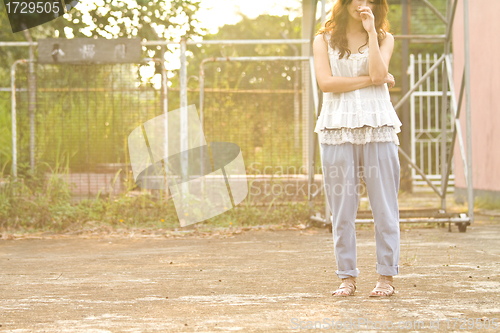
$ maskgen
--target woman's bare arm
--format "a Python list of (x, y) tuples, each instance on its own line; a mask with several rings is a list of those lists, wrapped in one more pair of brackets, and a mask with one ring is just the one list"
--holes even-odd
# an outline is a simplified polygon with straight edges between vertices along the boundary
[(383, 84), (385, 79), (388, 74), (388, 69), (391, 57), (393, 52), (394, 46), (394, 39), (393, 35), (387, 32), (385, 39), (381, 41), (380, 48), (377, 40), (377, 33), (372, 31), (369, 35), (369, 75), (371, 79), (374, 84)]
[(316, 76), (320, 89), (324, 92), (347, 92), (367, 87), (374, 84), (369, 76), (347, 77), (339, 77), (331, 75), (331, 69), (329, 61), (327, 43), (324, 39), (322, 34), (320, 34), (315, 37), (313, 44), (313, 51), (314, 55)]

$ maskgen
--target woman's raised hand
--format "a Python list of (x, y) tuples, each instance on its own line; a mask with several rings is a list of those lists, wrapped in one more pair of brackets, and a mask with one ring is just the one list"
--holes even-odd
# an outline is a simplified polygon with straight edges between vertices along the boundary
[(358, 6), (358, 10), (361, 16), (362, 22), (362, 24), (364, 28), (368, 33), (375, 32), (376, 32), (375, 27), (375, 20), (374, 15), (370, 7), (366, 6)]

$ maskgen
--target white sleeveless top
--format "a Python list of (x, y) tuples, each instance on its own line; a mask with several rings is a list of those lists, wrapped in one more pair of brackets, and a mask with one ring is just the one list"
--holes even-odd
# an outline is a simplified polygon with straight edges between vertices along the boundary
[[(401, 123), (392, 104), (387, 84), (373, 85), (363, 88), (343, 93), (323, 92), (323, 101), (321, 113), (317, 121), (314, 132), (319, 133), (320, 143), (331, 144), (340, 144), (346, 142), (357, 144), (378, 141), (391, 141), (399, 145), (399, 141), (397, 135), (400, 131)], [(368, 46), (359, 53), (351, 54), (347, 60), (346, 55), (340, 60), (338, 49), (333, 50), (328, 43), (328, 52), (332, 76), (355, 77), (369, 75), (369, 52)]]

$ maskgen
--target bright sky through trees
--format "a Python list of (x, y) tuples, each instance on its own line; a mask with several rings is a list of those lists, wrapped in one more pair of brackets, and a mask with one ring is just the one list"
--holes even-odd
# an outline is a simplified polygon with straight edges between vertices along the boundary
[[(197, 15), (201, 27), (209, 29), (209, 33), (216, 33), (220, 27), (226, 24), (234, 24), (241, 20), (241, 13), (250, 18), (254, 18), (260, 15), (265, 14), (280, 16), (289, 14), (291, 20), (301, 13), (301, 0), (273, 0), (275, 1), (266, 0), (201, 0), (201, 9)], [(178, 46), (172, 45), (168, 47), (174, 52), (166, 54), (166, 66), (167, 70), (174, 70), (180, 67)], [(142, 67), (141, 74), (144, 78), (154, 74), (154, 64), (152, 63), (147, 67)], [(158, 74), (151, 80), (157, 89), (161, 86), (161, 78)], [(181, 37), (176, 35), (173, 39), (177, 40)], [(174, 73), (169, 73), (170, 77)]]
[[(218, 28), (226, 24), (236, 24), (241, 18), (240, 12), (250, 18), (254, 18), (262, 14), (266, 14), (279, 16), (289, 14), (291, 19), (294, 19), (296, 15), (300, 13), (301, 7), (301, 0), (205, 0), (201, 0), (200, 5), (201, 9), (196, 15), (200, 22), (201, 27), (209, 29), (209, 33), (216, 33)], [(103, 0), (81, 0), (75, 8), (82, 13), (82, 21), (89, 25), (88, 30), (95, 28), (88, 11), (97, 7), (101, 11), (106, 11)], [(128, 1), (130, 8), (137, 6), (137, 2), (133, 0)], [(72, 33), (69, 27), (65, 32), (68, 38), (72, 38)], [(127, 26), (133, 27), (134, 23), (129, 20), (125, 22)], [(110, 34), (113, 29), (112, 25), (109, 29)], [(172, 36), (177, 40), (181, 36)], [(90, 31), (86, 34), (90, 37)]]
[(199, 13), (198, 17), (203, 26), (209, 29), (211, 34), (217, 32), (217, 28), (225, 24), (235, 24), (242, 18), (238, 13), (239, 11), (250, 18), (254, 18), (262, 14), (266, 14), (280, 16), (287, 14), (291, 11), (286, 8), (293, 9), (293, 13), (290, 14), (292, 21), (295, 17), (294, 13), (298, 13), (301, 8), (301, 0), (275, 0), (273, 1), (265, 0), (201, 0), (201, 6), (204, 10)]

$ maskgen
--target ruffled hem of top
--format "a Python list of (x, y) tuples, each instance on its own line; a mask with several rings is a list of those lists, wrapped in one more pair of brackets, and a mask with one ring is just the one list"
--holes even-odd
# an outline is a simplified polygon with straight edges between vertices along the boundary
[(318, 133), (324, 129), (338, 129), (343, 127), (352, 128), (359, 128), (366, 125), (372, 127), (380, 127), (384, 125), (393, 126), (398, 134), (402, 125), (390, 101), (378, 99), (371, 99), (369, 100), (360, 100), (360, 109), (356, 100), (334, 100), (324, 101), (321, 113), (317, 120), (314, 132)]
[(400, 144), (399, 139), (396, 133), (395, 128), (391, 126), (371, 127), (363, 126), (365, 127), (352, 129), (353, 128), (345, 128), (330, 130), (321, 130), (319, 134), (319, 140), (321, 144), (337, 145), (349, 142), (353, 144), (365, 144), (371, 142), (392, 142), (399, 146)]

